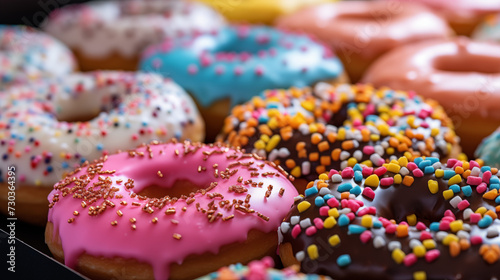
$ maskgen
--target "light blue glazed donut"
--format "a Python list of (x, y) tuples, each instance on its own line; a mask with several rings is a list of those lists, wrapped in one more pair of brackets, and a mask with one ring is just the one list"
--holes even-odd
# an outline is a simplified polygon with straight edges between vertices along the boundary
[(174, 80), (194, 96), (199, 104), (204, 107), (208, 107), (216, 101), (229, 98), (232, 105), (247, 101), (256, 95), (267, 89), (277, 88), (302, 87), (307, 86), (322, 80), (334, 80), (340, 78), (344, 71), (340, 60), (328, 49), (321, 44), (304, 35), (286, 33), (273, 28), (260, 26), (232, 26), (224, 28), (215, 34), (207, 34), (167, 41), (149, 48), (144, 53), (140, 66), (140, 70), (157, 72)]
[(475, 153), (476, 156), (484, 161), (485, 165), (497, 167), (500, 167), (500, 129), (498, 129), (483, 140), (477, 149)]

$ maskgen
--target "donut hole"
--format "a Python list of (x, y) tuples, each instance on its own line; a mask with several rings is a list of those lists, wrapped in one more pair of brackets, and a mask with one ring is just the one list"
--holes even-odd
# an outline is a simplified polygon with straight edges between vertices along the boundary
[[(56, 109), (54, 115), (59, 122), (86, 122), (94, 120), (102, 113), (109, 113), (119, 107), (122, 102), (121, 94), (117, 93), (113, 94), (105, 95), (102, 100), (94, 97), (100, 95), (92, 93), (83, 95), (75, 99), (60, 101), (57, 102)], [(80, 105), (82, 104), (87, 104), (84, 106)]]
[(179, 198), (182, 196), (188, 196), (192, 193), (196, 193), (198, 191), (207, 188), (196, 184), (184, 179), (180, 179), (175, 181), (173, 185), (169, 186), (162, 186), (154, 184), (147, 186), (137, 194), (150, 198), (162, 198), (168, 196), (172, 198), (176, 197)]
[(466, 55), (454, 56), (448, 55), (450, 56), (441, 56), (437, 57), (434, 61), (434, 68), (441, 71), (454, 72), (474, 72), (487, 74), (491, 74), (500, 73), (500, 64), (492, 63), (492, 59), (491, 57), (476, 55)]

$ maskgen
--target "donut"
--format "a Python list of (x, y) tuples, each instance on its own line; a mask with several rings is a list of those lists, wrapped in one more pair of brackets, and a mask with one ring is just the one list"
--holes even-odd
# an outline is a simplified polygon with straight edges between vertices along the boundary
[(294, 183), (301, 193), (308, 182), (331, 169), (342, 169), (353, 166), (358, 163), (372, 167), (379, 167), (388, 161), (404, 155), (411, 159), (421, 156), (433, 156), (444, 159), (459, 154), (460, 148), (450, 120), (436, 101), (426, 100), (412, 92), (395, 91), (387, 88), (376, 89), (368, 85), (356, 85), (340, 84), (333, 86), (320, 82), (314, 89), (309, 88), (282, 90), (268, 90), (260, 97), (255, 97), (250, 101), (233, 109), (231, 114), (225, 121), (225, 125), (219, 139), (262, 156), (279, 165), (296, 178)]
[(448, 38), (453, 32), (444, 19), (422, 6), (410, 3), (370, 1), (341, 1), (341, 2), (325, 4), (301, 10), (295, 13), (279, 18), (276, 22), (276, 26), (287, 30), (305, 32), (313, 35), (327, 44), (341, 59), (352, 82), (357, 82), (372, 62), (385, 53), (394, 48), (410, 43), (429, 39)]
[(62, 78), (11, 89), (1, 101), (0, 111), (0, 192), (1, 212), (7, 213), (8, 185), (8, 176), (7, 167), (14, 166), (16, 176), (16, 217), (31, 223), (45, 225), (47, 217), (47, 196), (56, 182), (78, 165), (117, 151), (132, 148), (152, 140), (167, 140), (173, 138), (203, 140), (204, 124), (192, 100), (178, 85), (157, 75), (127, 72), (93, 72), (85, 74), (73, 74)]
[(500, 13), (494, 14), (487, 17), (485, 19), (475, 30), (471, 37), (476, 40), (485, 41), (500, 42)]
[(77, 68), (74, 57), (67, 47), (55, 39), (48, 35), (25, 26), (7, 25), (0, 25), (0, 90), (5, 90), (8, 86), (19, 85), (33, 81), (42, 78), (47, 78), (65, 75), (71, 72)]
[(437, 157), (421, 157), (412, 162), (403, 157), (376, 169), (356, 165), (339, 172), (333, 169), (311, 182), (303, 198), (297, 200), (280, 228), (280, 256), (284, 265), (299, 264), (302, 272), (324, 274), (339, 279), (497, 279), (500, 250), (500, 221), (497, 216), (500, 210), (498, 169), (486, 166), (480, 167), (478, 163), (449, 159), (446, 164), (440, 163)]
[(437, 100), (444, 108), (454, 123), (457, 133), (460, 137), (463, 150), (472, 159), (474, 151), (482, 139), (494, 131), (500, 124), (500, 114), (497, 109), (497, 104), (500, 104), (500, 45), (472, 41), (464, 37), (457, 38), (429, 41), (401, 47), (388, 53), (375, 62), (367, 71), (362, 80), (364, 82), (371, 83), (376, 86), (388, 86), (395, 89), (404, 90), (414, 90), (420, 95)]
[(211, 141), (220, 130), (224, 119), (229, 113), (229, 108), (239, 103), (244, 102), (268, 88), (287, 88), (291, 86), (306, 86), (322, 80), (337, 81), (345, 81), (342, 64), (327, 48), (305, 36), (286, 33), (272, 28), (260, 26), (240, 26), (223, 27), (218, 33), (191, 37), (186, 37), (176, 40), (168, 40), (160, 44), (148, 48), (144, 54), (141, 63), (141, 69), (145, 71), (151, 71), (171, 77), (191, 94), (199, 106), (200, 111), (207, 124), (207, 139)]
[(246, 266), (238, 263), (225, 267), (223, 267), (214, 272), (199, 278), (196, 280), (226, 280), (230, 279), (235, 280), (257, 280), (261, 279), (278, 280), (331, 280), (331, 278), (326, 276), (312, 275), (307, 275), (297, 271), (298, 266), (293, 266), (282, 270), (274, 269), (274, 262), (272, 258), (268, 256), (260, 260), (255, 260), (251, 262)]
[(438, 1), (430, 0), (396, 0), (403, 2), (413, 2), (425, 5), (443, 16), (458, 35), (464, 35), (469, 36), (483, 19), (489, 15), (500, 12), (500, 0), (442, 0)]
[(135, 149), (108, 156), (76, 170), (54, 186), (54, 190), (49, 195), (49, 212), (46, 230), (46, 243), (56, 258), (92, 279), (153, 279), (193, 279), (235, 262), (247, 263), (252, 260), (276, 253), (277, 243), (277, 229), (298, 194), (288, 178), (288, 174), (274, 164), (263, 161), (257, 155), (247, 154), (222, 144), (178, 143), (174, 142), (163, 144), (155, 142)]
[(228, 21), (239, 23), (272, 25), (274, 21), (278, 16), (288, 14), (306, 7), (334, 1), (336, 0), (289, 0), (285, 1), (275, 0), (241, 0), (237, 1), (227, 0), (197, 0), (210, 5), (221, 13)]
[(152, 0), (148, 1), (134, 0), (124, 1), (103, 1), (81, 4), (70, 5), (52, 12), (49, 17), (42, 25), (44, 30), (59, 39), (70, 47), (78, 59), (81, 69), (85, 71), (104, 69), (127, 70), (136, 70), (140, 54), (148, 45), (160, 42), (164, 39), (182, 35), (214, 32), (226, 24), (222, 16), (207, 6), (200, 3), (185, 1), (172, 1)]
[(483, 139), (478, 147), (475, 152), (475, 156), (480, 160), (486, 165), (496, 167), (500, 167), (500, 151), (499, 147), (500, 141), (500, 131), (498, 128), (490, 135)]

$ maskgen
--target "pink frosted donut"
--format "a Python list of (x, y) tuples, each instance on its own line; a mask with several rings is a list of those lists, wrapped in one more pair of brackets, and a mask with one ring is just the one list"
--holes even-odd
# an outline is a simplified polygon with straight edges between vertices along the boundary
[(201, 276), (233, 262), (247, 262), (276, 252), (277, 229), (298, 194), (282, 169), (262, 160), (256, 155), (246, 154), (222, 144), (210, 145), (186, 142), (182, 143), (171, 142), (166, 144), (152, 143), (133, 150), (105, 157), (91, 164), (78, 169), (57, 184), (48, 197), (50, 204), (46, 234), (46, 242), (56, 259), (94, 279), (191, 279)]

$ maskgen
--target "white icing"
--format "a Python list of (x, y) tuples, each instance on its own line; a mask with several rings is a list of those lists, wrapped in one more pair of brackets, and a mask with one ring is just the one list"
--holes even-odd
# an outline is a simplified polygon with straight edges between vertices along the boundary
[(144, 1), (132, 0), (130, 1), (113, 1), (95, 2), (68, 6), (51, 14), (49, 18), (43, 25), (45, 30), (67, 44), (72, 48), (79, 50), (89, 57), (101, 58), (115, 52), (127, 57), (137, 56), (146, 46), (160, 42), (164, 39), (181, 35), (213, 32), (225, 25), (223, 18), (212, 9), (200, 3), (184, 1), (172, 1), (152, 0)]

